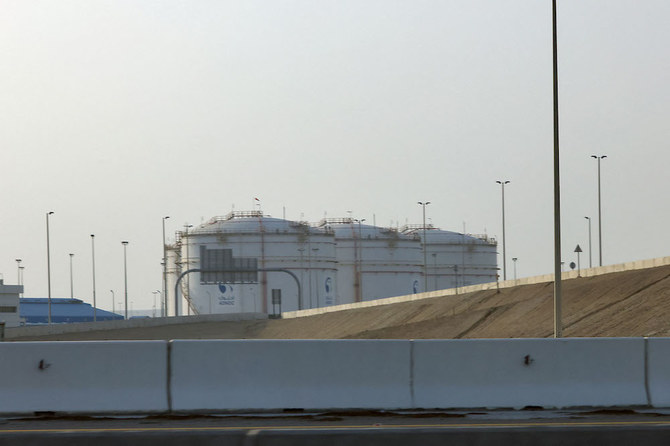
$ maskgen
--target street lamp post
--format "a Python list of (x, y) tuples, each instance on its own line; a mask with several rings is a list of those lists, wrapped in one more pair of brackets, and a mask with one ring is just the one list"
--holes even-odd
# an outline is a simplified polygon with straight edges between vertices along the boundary
[(162, 311), (162, 316), (165, 317), (167, 316), (168, 290), (167, 281), (167, 249), (165, 235), (165, 220), (170, 218), (169, 216), (165, 216), (162, 220), (163, 238), (163, 297), (162, 295), (163, 302), (164, 314)]
[[(19, 285), (23, 286), (23, 272), (25, 267), (21, 266), (19, 268)], [(23, 292), (21, 292), (19, 297), (23, 297)]]
[(506, 243), (505, 220), (505, 185), (511, 182), (507, 180), (498, 180), (495, 182), (501, 185), (502, 193), (502, 223), (503, 245), (503, 280), (506, 280)]
[(96, 280), (95, 269), (95, 254), (94, 243), (95, 235), (91, 234), (92, 259), (92, 272), (93, 302), (94, 322), (97, 322), (97, 312), (96, 291)]
[(364, 300), (363, 292), (362, 269), (363, 264), (362, 259), (362, 233), (361, 224), (367, 219), (359, 219), (355, 220), (358, 224), (358, 247), (357, 251), (358, 262), (357, 275), (356, 279), (358, 284), (359, 302)]
[(17, 262), (17, 284), (20, 285), (21, 285), (21, 265), (22, 259), (18, 259), (18, 258), (14, 260)]
[(561, 237), (560, 214), (560, 161), (559, 138), (559, 108), (558, 101), (559, 97), (558, 84), (558, 57), (557, 34), (557, 0), (552, 0), (552, 46), (553, 58), (552, 62), (553, 70), (553, 126), (554, 146), (553, 154), (554, 180), (553, 184), (554, 194), (554, 337), (558, 338), (562, 337), (562, 293), (561, 260)]
[(71, 295), (71, 299), (73, 299), (73, 259), (74, 255), (73, 253), (69, 253), (70, 263), (70, 281)]
[(128, 298), (127, 275), (127, 246), (129, 242), (127, 241), (123, 241), (120, 243), (122, 243), (124, 250), (124, 290), (125, 300), (124, 298), (125, 307), (124, 305), (125, 311), (125, 318), (127, 321), (128, 317)]
[[(297, 249), (300, 253), (300, 286), (304, 288), (304, 258), (304, 254), (305, 248), (304, 247), (300, 248)], [(298, 310), (302, 310), (304, 306), (303, 302), (299, 301), (298, 304)]]
[(589, 250), (589, 268), (592, 268), (592, 247), (591, 240), (592, 242), (591, 231), (591, 218), (587, 216), (583, 217), (588, 221), (588, 230)]
[(424, 292), (428, 291), (427, 263), (427, 256), (426, 225), (426, 206), (432, 202), (427, 201), (425, 202), (416, 202), (422, 206), (423, 216), (423, 251), (424, 263), (423, 267), (424, 273)]
[(456, 265), (453, 265), (454, 273), (455, 287), (454, 285), (455, 293), (457, 296), (458, 294), (458, 285), (459, 287), (458, 278), (458, 264), (454, 264)]
[(606, 155), (592, 155), (591, 157), (597, 159), (597, 169), (598, 191), (598, 220), (599, 242), (599, 265), (603, 267), (602, 254), (602, 229), (601, 206), (601, 160), (607, 157)]
[[(152, 292), (153, 296), (154, 294), (153, 311), (153, 316), (155, 319), (156, 315), (156, 294), (161, 295), (161, 291), (159, 290), (157, 290)], [(161, 298), (160, 300), (162, 300)]]
[(366, 220), (363, 218), (359, 219), (354, 219), (355, 222), (358, 223), (358, 245), (356, 248), (356, 261), (358, 265), (356, 269), (356, 285), (358, 294), (357, 301), (362, 302), (364, 298), (363, 295), (363, 239), (361, 229), (361, 224)]
[[(189, 234), (189, 228), (194, 226), (191, 224), (185, 224), (184, 227), (185, 228), (184, 235), (185, 239), (186, 259), (186, 270), (190, 269)], [(186, 283), (186, 293), (183, 293), (185, 298), (187, 309), (187, 315), (190, 315), (191, 302), (190, 289), (190, 276), (187, 276), (185, 281)], [(176, 306), (175, 311), (175, 315), (178, 315)]]
[(112, 295), (112, 313), (115, 313), (115, 297), (114, 290), (110, 290), (110, 291)]
[(50, 215), (54, 214), (53, 210), (46, 213), (46, 221), (47, 243), (47, 264), (48, 286), (48, 324), (51, 324), (52, 319), (51, 302), (51, 279), (50, 256), (50, 241), (49, 218)]

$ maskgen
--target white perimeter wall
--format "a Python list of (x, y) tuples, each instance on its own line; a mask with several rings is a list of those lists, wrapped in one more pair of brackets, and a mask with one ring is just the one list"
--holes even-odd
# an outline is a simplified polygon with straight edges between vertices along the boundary
[(574, 338), (567, 339), (453, 340), (250, 340), (0, 343), (0, 414), (30, 414), (35, 412), (78, 413), (136, 413), (199, 412), (299, 409), (314, 410), (379, 409), (522, 408), (528, 406), (551, 408), (580, 407), (670, 407), (670, 338)]

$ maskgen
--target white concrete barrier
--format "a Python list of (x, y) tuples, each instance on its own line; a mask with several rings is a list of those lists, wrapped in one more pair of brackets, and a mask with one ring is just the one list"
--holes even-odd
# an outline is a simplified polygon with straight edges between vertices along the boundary
[(650, 405), (665, 408), (670, 407), (670, 338), (646, 338), (647, 346), (647, 374)]
[(171, 341), (171, 397), (173, 411), (241, 410), (256, 409), (269, 410), (291, 408), (316, 409), (366, 408), (411, 408), (410, 381), (410, 341), (380, 340), (270, 340), (189, 341)]
[(670, 407), (670, 338), (569, 338), (559, 339), (437, 340), (212, 340), (164, 341), (48, 342), (0, 343), (0, 414), (21, 414), (39, 412), (74, 413), (127, 413), (188, 412), (303, 409), (519, 408), (529, 406), (552, 408), (575, 407), (643, 406)]
[(414, 381), (415, 408), (521, 408), (527, 406), (560, 407), (592, 406), (597, 407), (646, 405), (644, 338), (597, 338), (585, 339), (566, 339), (443, 340), (414, 341)]
[(0, 413), (66, 412), (71, 413), (83, 413), (162, 412), (167, 410), (167, 341), (120, 342), (108, 341), (104, 342), (46, 342), (0, 343)]

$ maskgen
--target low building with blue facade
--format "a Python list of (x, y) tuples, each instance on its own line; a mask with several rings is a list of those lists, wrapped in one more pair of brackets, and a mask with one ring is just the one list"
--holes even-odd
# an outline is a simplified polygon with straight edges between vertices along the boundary
[[(75, 298), (51, 298), (51, 323), (58, 323), (94, 322), (94, 308), (89, 304)], [(19, 311), (21, 320), (27, 325), (40, 324), (47, 324), (49, 317), (49, 298), (21, 298), (19, 301)], [(100, 309), (95, 309), (95, 321), (122, 320), (124, 316)]]

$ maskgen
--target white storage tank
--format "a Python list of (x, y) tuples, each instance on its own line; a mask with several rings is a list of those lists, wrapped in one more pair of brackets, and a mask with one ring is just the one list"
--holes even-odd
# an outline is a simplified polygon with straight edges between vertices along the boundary
[(423, 292), (421, 245), (418, 237), (399, 233), (395, 229), (376, 227), (351, 218), (330, 218), (321, 220), (318, 226), (327, 230), (332, 230), (335, 234), (338, 271), (337, 278), (337, 290), (340, 303), (349, 303)]
[[(459, 287), (484, 283), (495, 282), (498, 274), (497, 261), (497, 243), (495, 239), (482, 235), (471, 235), (438, 229), (428, 224), (425, 231), (426, 242), (425, 271), (427, 275), (428, 291)], [(404, 234), (413, 234), (421, 238), (423, 244), (424, 229), (422, 225), (407, 225), (400, 229)]]
[[(291, 311), (337, 304), (337, 271), (335, 253), (335, 238), (333, 232), (325, 228), (315, 228), (304, 222), (295, 222), (266, 216), (260, 211), (241, 212), (235, 211), (223, 217), (215, 217), (203, 224), (179, 233), (174, 249), (179, 259), (168, 256), (179, 271), (202, 268), (201, 256), (211, 259), (220, 259), (228, 265), (245, 265), (253, 263), (260, 269), (283, 269), (292, 272), (295, 278), (285, 272), (271, 271), (260, 271), (257, 275), (238, 272), (226, 275), (210, 273), (191, 273), (182, 280), (183, 297), (178, 314), (246, 313), (253, 312), (272, 314), (280, 308), (273, 306), (272, 289), (281, 289), (281, 311)], [(295, 277), (302, 285), (302, 300), (298, 300), (298, 288)]]

